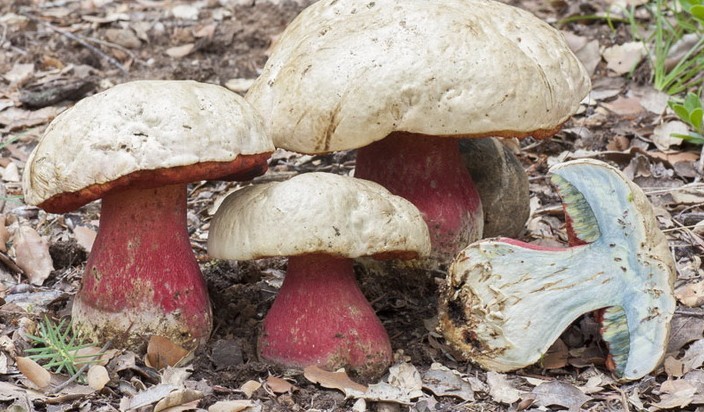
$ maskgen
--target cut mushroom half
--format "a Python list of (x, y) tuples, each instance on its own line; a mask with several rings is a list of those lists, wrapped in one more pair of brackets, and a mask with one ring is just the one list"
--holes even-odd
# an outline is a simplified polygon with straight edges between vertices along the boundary
[(448, 342), (465, 357), (490, 370), (511, 371), (537, 362), (568, 325), (580, 316), (591, 311), (603, 310), (601, 331), (610, 351), (607, 366), (620, 378), (626, 380), (639, 379), (656, 368), (664, 356), (675, 306), (673, 291), (675, 267), (665, 236), (658, 228), (654, 212), (643, 191), (616, 169), (602, 162), (589, 159), (558, 164), (551, 169), (551, 179), (563, 200), (571, 248), (543, 248), (510, 239), (497, 238), (474, 243), (459, 254), (451, 266), (440, 306), (440, 326)]

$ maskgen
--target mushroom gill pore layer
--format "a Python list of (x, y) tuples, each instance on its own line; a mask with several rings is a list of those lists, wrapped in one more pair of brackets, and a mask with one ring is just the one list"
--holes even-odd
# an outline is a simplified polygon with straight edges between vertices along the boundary
[(616, 169), (596, 160), (587, 159), (555, 165), (551, 170), (551, 180), (558, 190), (564, 205), (571, 248), (546, 248), (510, 239), (495, 238), (475, 242), (460, 253), (451, 265), (440, 305), (440, 325), (449, 343), (463, 356), (491, 370), (505, 371), (518, 369), (537, 362), (569, 324), (583, 314), (598, 310), (602, 336), (609, 347), (608, 365), (620, 379), (639, 379), (657, 367), (665, 354), (675, 303), (673, 288), (675, 265), (664, 234), (660, 231), (652, 207), (641, 189)]

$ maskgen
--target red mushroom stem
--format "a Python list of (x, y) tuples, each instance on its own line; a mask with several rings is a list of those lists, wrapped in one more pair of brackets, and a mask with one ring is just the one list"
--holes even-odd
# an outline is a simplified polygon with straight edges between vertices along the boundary
[(191, 348), (207, 338), (211, 329), (211, 311), (205, 283), (191, 248), (186, 225), (186, 184), (179, 184), (147, 189), (133, 189), (107, 194), (103, 199), (99, 230), (86, 266), (82, 286), (74, 301), (74, 325), (80, 330), (92, 328), (91, 336), (103, 336), (113, 340), (113, 347), (128, 347), (140, 344), (151, 334), (161, 334), (178, 344)]
[(423, 214), (430, 231), (433, 255), (441, 260), (452, 259), (462, 249), (472, 242), (482, 237), (483, 217), (481, 201), (472, 179), (461, 158), (458, 139), (433, 137), (403, 132), (395, 132), (383, 139), (358, 150), (356, 164), (355, 177), (374, 181), (385, 187), (391, 192), (412, 202)]
[(258, 342), (258, 349), (261, 357), (272, 362), (293, 367), (303, 367), (314, 365), (329, 370), (345, 367), (363, 376), (380, 376), (392, 362), (392, 352), (388, 335), (369, 303), (358, 287), (353, 270), (353, 260), (322, 254), (309, 254), (290, 257), (284, 282), (263, 323), (263, 329)]

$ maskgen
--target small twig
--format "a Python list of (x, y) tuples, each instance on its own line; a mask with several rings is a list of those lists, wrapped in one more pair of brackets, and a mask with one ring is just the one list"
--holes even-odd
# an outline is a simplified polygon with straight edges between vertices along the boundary
[(85, 37), (85, 40), (94, 43), (108, 47), (117, 49), (123, 52), (129, 56), (132, 60), (137, 60), (134, 53), (125, 47), (122, 46), (115, 43), (110, 42), (91, 37)]
[(702, 187), (704, 187), (704, 184), (700, 183), (695, 183), (676, 187), (663, 189), (657, 188), (642, 187), (643, 190), (647, 195), (664, 194), (670, 193), (678, 191), (695, 190), (701, 190)]
[(660, 230), (664, 233), (679, 231), (683, 231), (685, 229), (690, 230), (696, 227), (696, 225), (690, 225), (686, 226), (676, 227), (670, 228), (662, 229)]
[(90, 362), (100, 358), (111, 346), (111, 339), (105, 343), (105, 344), (96, 355), (95, 355), (88, 361), (73, 375), (67, 380), (54, 388), (49, 394), (50, 395), (56, 394), (78, 379), (92, 364)]
[(618, 387), (617, 386), (613, 386), (613, 387), (620, 395), (620, 399), (622, 406), (624, 412), (630, 412), (630, 409), (628, 399), (625, 392)]
[(21, 14), (36, 23), (42, 25), (51, 30), (57, 33), (77, 42), (101, 58), (105, 59), (111, 64), (118, 68), (123, 75), (128, 75), (127, 69), (118, 61), (112, 57), (104, 53), (99, 49), (89, 43), (79, 36), (63, 29), (59, 28), (28, 13)]
[(700, 317), (704, 317), (704, 311), (699, 310), (687, 309), (675, 309), (675, 314), (683, 315), (685, 316)]

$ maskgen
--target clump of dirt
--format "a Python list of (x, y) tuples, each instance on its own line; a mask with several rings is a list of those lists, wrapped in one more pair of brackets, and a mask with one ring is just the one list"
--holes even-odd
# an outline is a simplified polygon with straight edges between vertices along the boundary
[(75, 239), (57, 241), (50, 244), (49, 251), (56, 270), (61, 270), (76, 267), (84, 264), (87, 258), (87, 252), (79, 245)]

